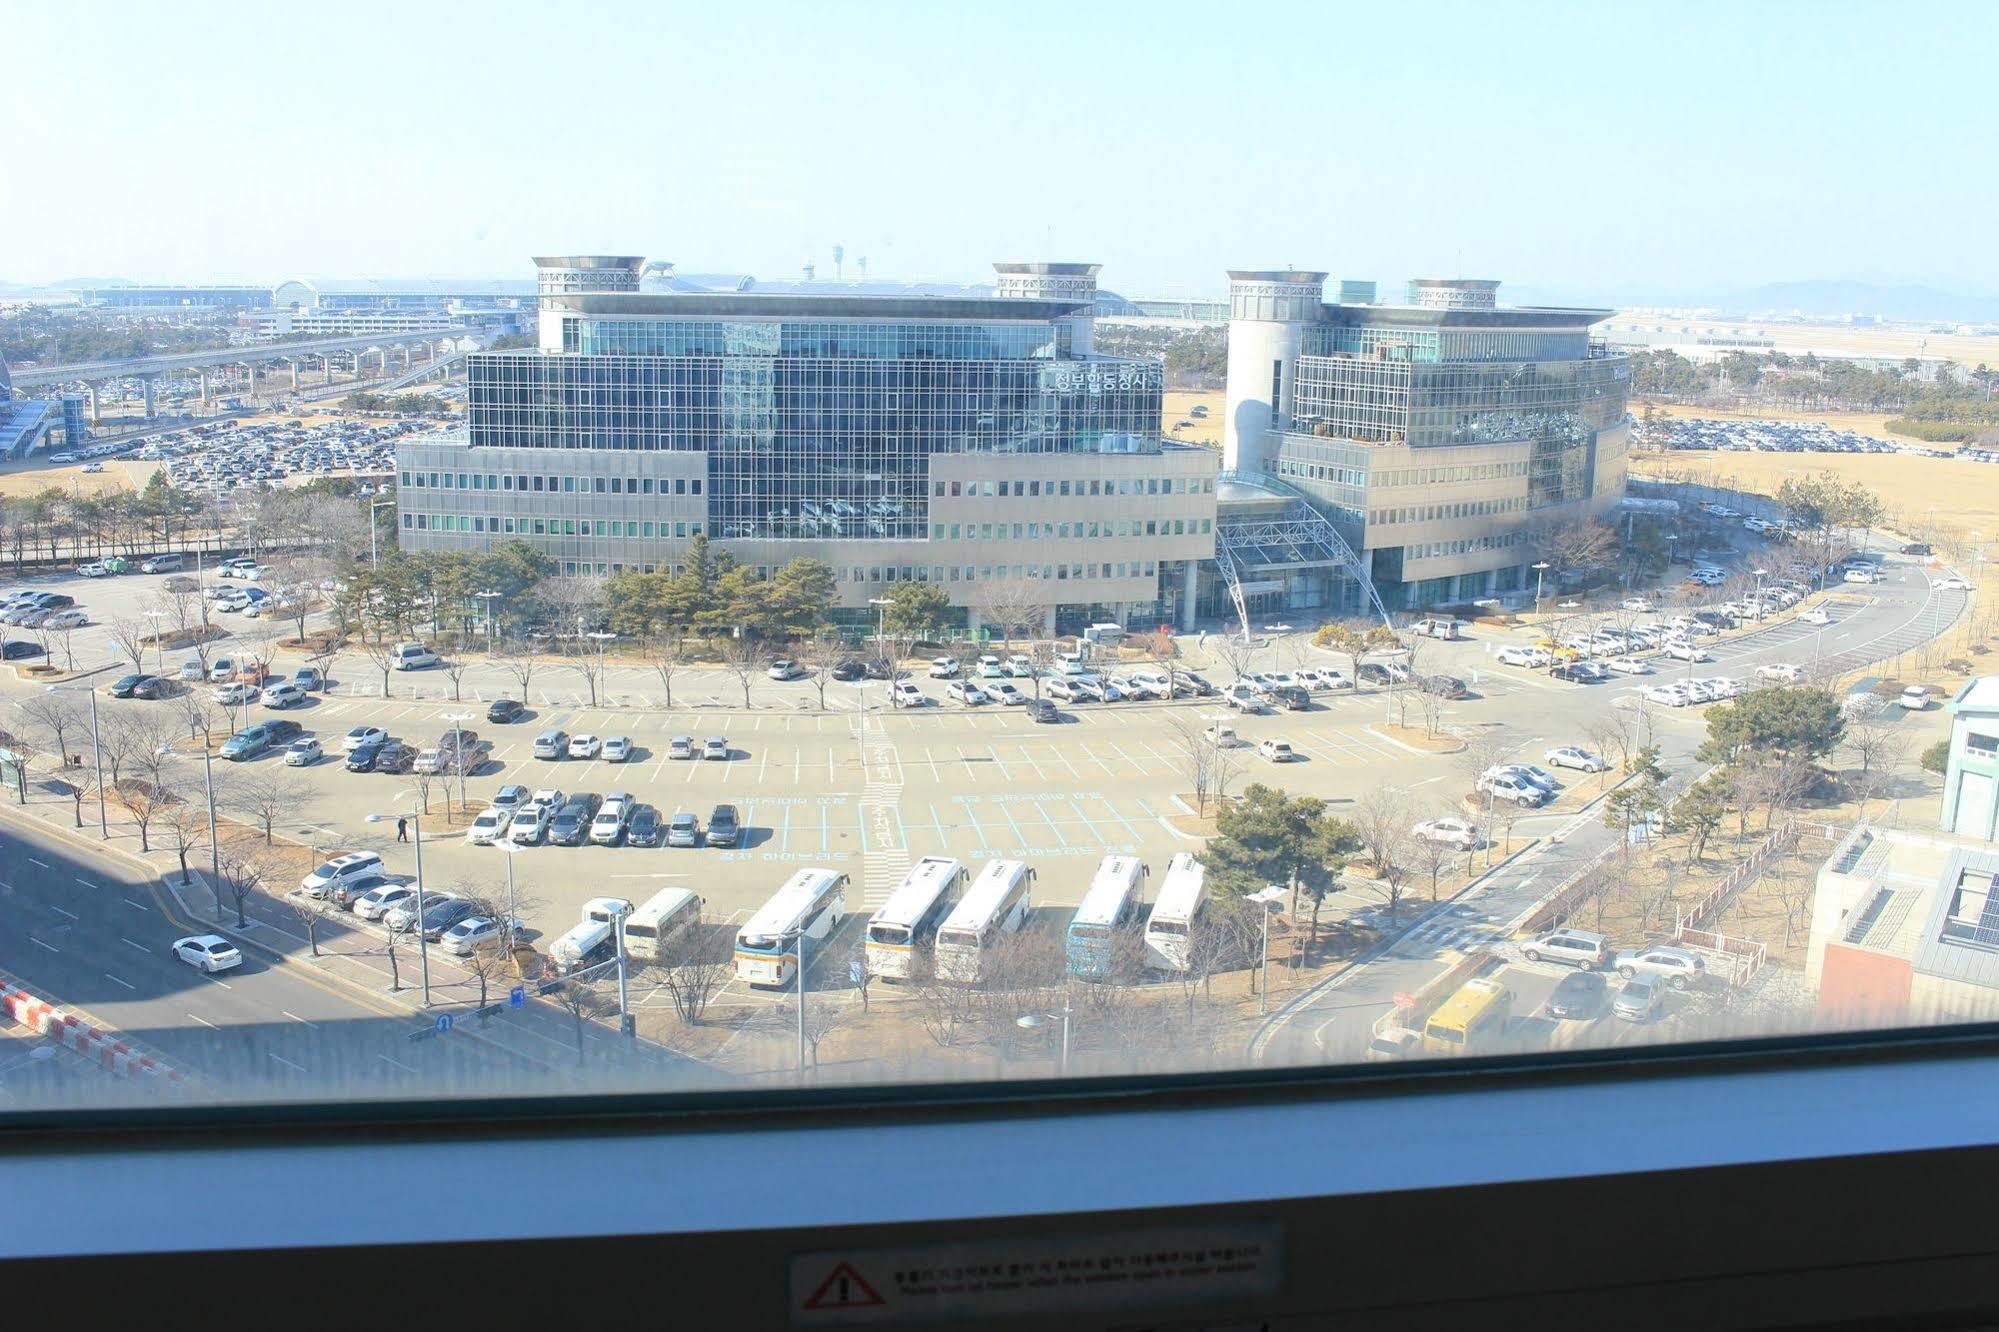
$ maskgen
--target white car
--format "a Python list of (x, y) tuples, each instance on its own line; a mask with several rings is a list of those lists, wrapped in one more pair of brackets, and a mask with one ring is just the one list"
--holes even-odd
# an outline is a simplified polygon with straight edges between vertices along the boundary
[[(418, 903), (416, 894), (413, 890), (407, 900), (384, 911), (381, 920), (393, 933), (401, 933), (410, 929), (417, 923)], [(457, 899), (457, 894), (446, 892), (426, 892), (423, 899), (423, 907), (426, 913), (442, 903)]]
[(891, 690), (891, 702), (894, 707), (923, 706), (928, 700), (919, 688), (911, 681), (903, 680), (894, 683)]
[(934, 679), (944, 679), (955, 677), (959, 671), (959, 664), (954, 658), (940, 657), (930, 660), (928, 667), (928, 675)]
[(240, 966), (243, 959), (240, 951), (231, 942), (219, 935), (208, 934), (178, 939), (173, 945), (173, 952), (178, 959), (204, 973), (213, 973)]
[(1909, 710), (1919, 711), (1927, 709), (1930, 701), (1929, 691), (1923, 686), (1913, 685), (1903, 689), (1898, 699), (1901, 706)]
[(213, 690), (211, 695), (215, 703), (226, 706), (253, 703), (259, 698), (260, 690), (255, 686), (239, 682), (223, 685)]
[(669, 738), (667, 757), (674, 760), (690, 760), (695, 758), (694, 742), (691, 737), (682, 735)]
[(1705, 679), (1690, 679), (1682, 683), (1690, 704), (1703, 704), (1721, 700), (1724, 696), (1722, 692)]
[(1549, 792), (1523, 774), (1496, 768), (1479, 775), (1474, 788), (1481, 793), (1490, 793), (1494, 798), (1513, 801), (1525, 809), (1535, 807), (1547, 802)]
[(1754, 674), (1757, 679), (1766, 682), (1790, 684), (1802, 681), (1805, 673), (1802, 666), (1788, 663), (1773, 663), (1756, 667)]
[(57, 612), (41, 623), (38, 627), (54, 630), (61, 630), (78, 628), (88, 623), (88, 613), (80, 608), (69, 608)]
[(1479, 845), (1480, 838), (1477, 826), (1463, 819), (1451, 818), (1438, 818), (1421, 821), (1413, 826), (1412, 833), (1419, 840), (1451, 846), (1468, 851), (1474, 849)]
[(1610, 671), (1628, 675), (1641, 675), (1649, 673), (1650, 669), (1646, 662), (1632, 656), (1617, 656), (1609, 659), (1604, 663)]
[(1279, 739), (1270, 738), (1259, 741), (1258, 750), (1260, 756), (1272, 762), (1289, 762), (1295, 759), (1296, 755), (1289, 742)]
[(216, 659), (210, 664), (208, 676), (211, 683), (222, 683), (230, 680), (237, 673), (237, 664), (234, 658), (225, 656)]
[(988, 696), (996, 698), (1000, 703), (1007, 705), (1025, 705), (1028, 701), (1028, 695), (1010, 683), (1002, 681), (994, 683), (986, 683), (980, 687)]
[(491, 845), (504, 837), (511, 816), (509, 811), (498, 808), (489, 808), (476, 817), (466, 835), (467, 842), (474, 845)]
[(1677, 683), (1651, 686), (1642, 690), (1640, 696), (1648, 701), (1674, 707), (1685, 707), (1691, 700), (1691, 695), (1684, 685)]
[(629, 759), (633, 744), (628, 736), (617, 735), (609, 737), (603, 743), (602, 756), (605, 762), (622, 763)]
[(307, 736), (296, 740), (286, 749), (283, 760), (284, 766), (310, 766), (323, 756), (322, 743), (315, 738)]
[(778, 681), (792, 681), (805, 674), (804, 668), (796, 661), (791, 659), (777, 659), (770, 664), (766, 673), (770, 679)]
[(289, 681), (282, 681), (271, 685), (262, 691), (262, 701), (264, 706), (275, 709), (283, 709), (305, 702), (309, 697), (307, 691), (297, 684)]
[(1609, 764), (1605, 759), (1579, 746), (1560, 746), (1544, 752), (1544, 760), (1552, 767), (1570, 768), (1592, 773), (1607, 771)]
[(1798, 618), (1802, 623), (1819, 626), (1829, 625), (1832, 621), (1830, 616), (1824, 609), (1814, 608), (1801, 613)]
[(1713, 699), (1730, 699), (1738, 697), (1744, 692), (1744, 685), (1731, 677), (1708, 677), (1690, 681), (1691, 685), (1698, 686)]
[(712, 736), (705, 739), (702, 746), (702, 760), (727, 761), (730, 757), (730, 751), (727, 739), (721, 736)]
[(1937, 581), (1932, 586), (1937, 590), (1955, 590), (1968, 591), (1972, 590), (1972, 583), (1967, 579), (1960, 576), (1950, 576)]
[(586, 734), (578, 734), (571, 739), (568, 749), (568, 756), (573, 759), (595, 759), (602, 750), (602, 742), (597, 736)]
[(502, 921), (496, 918), (481, 916), (471, 916), (453, 925), (440, 936), (440, 945), (448, 952), (459, 956), (469, 955), (484, 946), (499, 942), (502, 936)]
[(1625, 599), (1620, 603), (1623, 610), (1643, 614), (1649, 614), (1655, 612), (1657, 608), (1654, 603), (1643, 597), (1631, 597)]
[(366, 746), (384, 743), (390, 738), (388, 733), (384, 728), (363, 725), (352, 728), (344, 737), (342, 743), (342, 752), (351, 753)]
[(1308, 668), (1299, 672), (1299, 679), (1311, 688), (1322, 690), (1341, 690), (1347, 687), (1348, 681), (1342, 672), (1329, 668)]
[(1553, 654), (1545, 648), (1526, 646), (1510, 646), (1501, 649), (1495, 654), (1495, 658), (1499, 663), (1532, 668), (1541, 668), (1551, 665), (1554, 660)]
[(517, 809), (530, 798), (530, 792), (525, 786), (518, 784), (509, 784), (501, 787), (491, 799), (491, 807), (509, 813)]
[(946, 696), (970, 707), (986, 703), (987, 697), (979, 686), (969, 681), (953, 680), (946, 687)]
[(378, 854), (371, 852), (355, 852), (333, 858), (316, 869), (301, 880), (300, 890), (310, 896), (323, 897), (330, 889), (357, 878), (383, 872), (383, 862)]
[(1712, 660), (1712, 655), (1699, 645), (1683, 641), (1672, 641), (1663, 648), (1664, 655), (1672, 659), (1696, 663)]

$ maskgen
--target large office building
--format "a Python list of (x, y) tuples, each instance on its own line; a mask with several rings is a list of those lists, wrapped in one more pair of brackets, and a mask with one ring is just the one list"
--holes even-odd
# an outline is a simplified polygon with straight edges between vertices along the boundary
[(704, 283), (661, 291), (639, 256), (539, 257), (539, 347), (470, 356), (466, 434), (403, 444), (398, 452), (401, 538), (409, 549), (480, 550), (508, 537), (528, 541), (575, 574), (676, 567), (697, 533), (728, 547), (740, 563), (768, 571), (806, 555), (833, 568), (842, 609), (854, 621), (870, 620), (869, 602), (896, 581), (938, 583), (969, 624), (1026, 589), (1053, 623), (1190, 621), (1202, 567), (1214, 552), (1218, 455), (1161, 440), (1162, 367), (1093, 352), (1097, 264), (1000, 263), (993, 292), (934, 294), (817, 288), (716, 290)]
[[(1232, 523), (1293, 498), (1330, 523), (1389, 609), (1476, 600), (1532, 588), (1537, 526), (1611, 511), (1625, 494), (1628, 360), (1591, 341), (1590, 328), (1610, 315), (1608, 310), (1502, 307), (1494, 281), (1461, 279), (1412, 281), (1403, 305), (1376, 304), (1373, 283), (1343, 282), (1329, 303), (1322, 271), (1232, 271), (1224, 451), (1228, 480), (1220, 517)], [(1248, 586), (1271, 606), (1336, 606), (1360, 587), (1327, 562), (1268, 559)]]

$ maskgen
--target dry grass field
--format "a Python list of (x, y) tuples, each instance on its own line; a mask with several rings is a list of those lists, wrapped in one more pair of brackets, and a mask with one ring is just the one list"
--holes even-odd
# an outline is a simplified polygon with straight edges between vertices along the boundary
[(1999, 465), (1907, 455), (1674, 451), (1633, 456), (1632, 469), (1636, 475), (1666, 478), (1709, 473), (1740, 489), (1773, 496), (1786, 478), (1830, 472), (1877, 492), (1892, 515), (1890, 526), (1910, 534), (1955, 532), (1999, 543)]
[[(1169, 390), (1164, 395), (1162, 430), (1167, 438), (1175, 441), (1221, 447), (1226, 394), (1221, 391), (1186, 392)], [(1209, 412), (1205, 418), (1194, 417), (1190, 409), (1197, 405), (1205, 405)], [(1181, 422), (1191, 423), (1182, 427)]]
[[(1890, 442), (1905, 444), (1923, 442), (1890, 433), (1885, 427), (1892, 414), (1846, 412), (1792, 413), (1776, 418), (1770, 414), (1721, 408), (1705, 408), (1688, 405), (1656, 403), (1651, 407), (1660, 417), (1720, 420), (1787, 420), (1822, 424)], [(1634, 405), (1633, 416), (1642, 413), (1642, 405)]]

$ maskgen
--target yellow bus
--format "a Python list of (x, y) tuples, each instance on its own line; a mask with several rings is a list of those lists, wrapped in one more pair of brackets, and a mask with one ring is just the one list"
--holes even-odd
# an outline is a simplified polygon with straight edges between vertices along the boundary
[(1483, 1053), (1496, 1044), (1512, 1008), (1513, 994), (1507, 987), (1491, 979), (1474, 979), (1467, 982), (1439, 1006), (1424, 1025), (1422, 1043), (1425, 1053), (1451, 1054)]

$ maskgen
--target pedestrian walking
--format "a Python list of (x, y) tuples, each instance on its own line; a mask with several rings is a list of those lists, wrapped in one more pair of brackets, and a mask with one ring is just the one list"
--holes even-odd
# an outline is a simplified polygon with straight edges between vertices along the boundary
[(399, 817), (397, 821), (397, 839), (400, 843), (409, 841), (407, 829), (407, 818)]

